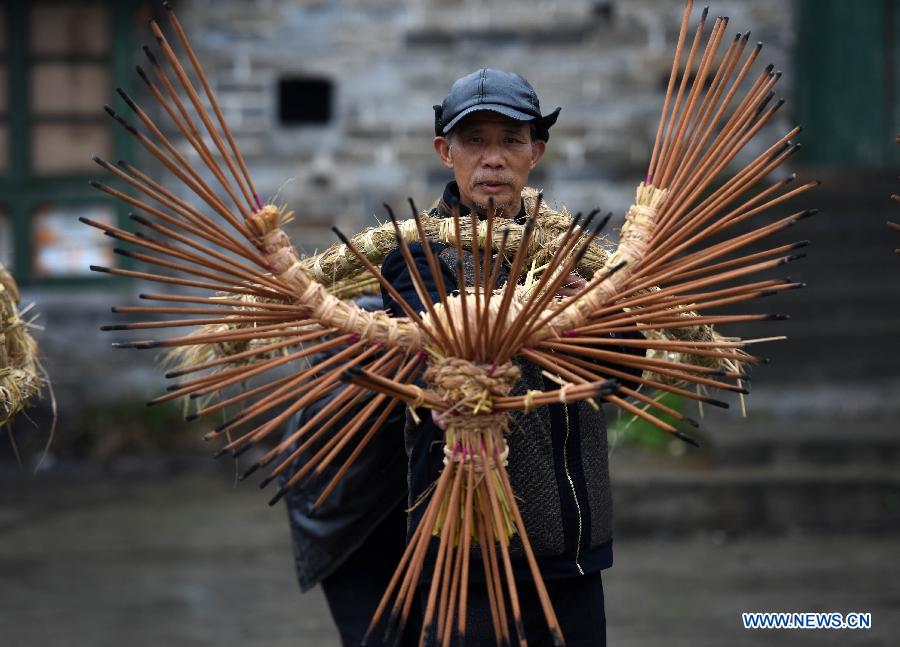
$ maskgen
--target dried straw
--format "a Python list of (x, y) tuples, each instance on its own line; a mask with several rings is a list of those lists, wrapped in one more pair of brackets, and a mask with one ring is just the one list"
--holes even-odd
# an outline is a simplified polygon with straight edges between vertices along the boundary
[(6, 425), (35, 398), (39, 396), (44, 382), (37, 357), (38, 349), (37, 343), (29, 332), (30, 322), (23, 317), (30, 308), (18, 310), (19, 295), (17, 286), (11, 275), (0, 264), (0, 426)]

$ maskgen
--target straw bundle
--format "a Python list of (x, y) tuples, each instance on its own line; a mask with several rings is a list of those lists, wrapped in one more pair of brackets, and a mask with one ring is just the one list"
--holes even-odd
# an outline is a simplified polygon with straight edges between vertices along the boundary
[(21, 411), (28, 406), (29, 402), (40, 395), (43, 383), (37, 357), (38, 347), (36, 341), (28, 332), (29, 322), (23, 318), (29, 308), (20, 311), (18, 307), (19, 295), (15, 281), (2, 265), (0, 265), (0, 427), (5, 426)]

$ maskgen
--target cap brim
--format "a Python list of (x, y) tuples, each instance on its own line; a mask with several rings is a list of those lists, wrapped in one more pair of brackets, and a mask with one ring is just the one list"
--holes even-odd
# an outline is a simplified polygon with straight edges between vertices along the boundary
[(443, 127), (442, 134), (447, 134), (460, 120), (472, 113), (479, 111), (488, 111), (498, 113), (518, 121), (531, 122), (536, 120), (535, 116), (498, 104), (479, 104), (464, 110)]

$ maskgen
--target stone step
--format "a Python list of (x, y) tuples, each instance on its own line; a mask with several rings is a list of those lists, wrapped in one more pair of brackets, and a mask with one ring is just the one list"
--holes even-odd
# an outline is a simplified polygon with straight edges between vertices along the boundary
[(767, 466), (787, 468), (809, 466), (841, 468), (849, 466), (868, 466), (878, 469), (896, 469), (900, 462), (900, 442), (895, 440), (875, 439), (863, 439), (856, 442), (848, 442), (840, 438), (810, 438), (793, 440), (781, 440), (769, 439), (761, 441), (731, 442), (720, 444), (715, 448), (715, 463), (717, 467), (742, 467)]
[(614, 460), (612, 471), (615, 529), (616, 534), (675, 536), (703, 532), (740, 533), (810, 531), (818, 533), (843, 533), (851, 530), (876, 532), (900, 530), (900, 473), (896, 469), (859, 467), (826, 469), (818, 468), (748, 468), (669, 470), (616, 465)]

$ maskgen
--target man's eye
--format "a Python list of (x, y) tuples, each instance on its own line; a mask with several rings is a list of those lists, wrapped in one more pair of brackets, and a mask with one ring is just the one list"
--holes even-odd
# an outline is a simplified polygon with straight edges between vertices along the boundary
[(506, 138), (505, 143), (510, 144), (520, 144), (525, 143), (520, 139), (512, 137), (508, 137), (510, 138)]

